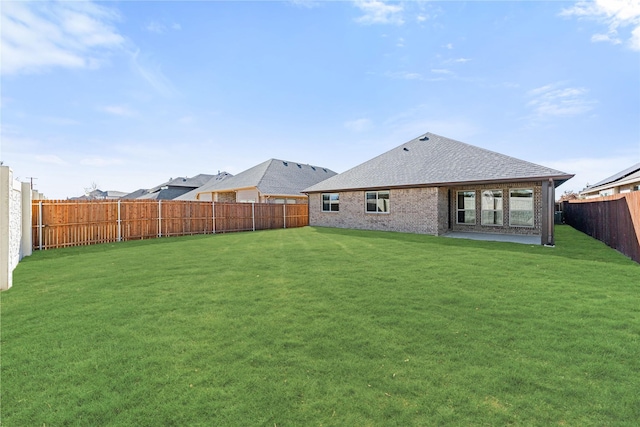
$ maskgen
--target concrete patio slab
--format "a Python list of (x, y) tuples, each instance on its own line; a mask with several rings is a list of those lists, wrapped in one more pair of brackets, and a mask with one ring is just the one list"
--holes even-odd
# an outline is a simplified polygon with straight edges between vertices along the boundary
[(541, 236), (531, 236), (507, 234), (489, 233), (465, 232), (455, 232), (449, 232), (443, 235), (443, 237), (457, 238), (474, 240), (493, 241), (517, 243), (532, 245), (541, 245)]

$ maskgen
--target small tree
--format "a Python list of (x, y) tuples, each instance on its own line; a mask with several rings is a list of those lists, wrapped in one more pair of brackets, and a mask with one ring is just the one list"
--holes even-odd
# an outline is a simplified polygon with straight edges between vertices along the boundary
[(98, 189), (99, 185), (94, 180), (89, 187), (84, 187), (85, 197), (88, 199), (97, 199), (102, 198), (101, 195), (102, 192)]
[(563, 194), (558, 201), (558, 202), (562, 202), (572, 200), (580, 199), (580, 197), (578, 193), (576, 193), (572, 190), (568, 190), (563, 193)]

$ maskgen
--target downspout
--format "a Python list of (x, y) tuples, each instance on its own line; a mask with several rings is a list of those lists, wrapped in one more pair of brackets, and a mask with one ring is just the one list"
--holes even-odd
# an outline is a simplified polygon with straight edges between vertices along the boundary
[(541, 244), (548, 247), (554, 247), (554, 195), (555, 186), (552, 178), (542, 182), (542, 196), (541, 201), (542, 205), (541, 208), (542, 212), (541, 237)]
[(551, 177), (548, 181), (548, 197), (547, 201), (548, 205), (548, 215), (549, 215), (547, 227), (548, 226), (547, 234), (548, 238), (546, 246), (555, 246), (554, 230), (555, 216), (555, 184)]

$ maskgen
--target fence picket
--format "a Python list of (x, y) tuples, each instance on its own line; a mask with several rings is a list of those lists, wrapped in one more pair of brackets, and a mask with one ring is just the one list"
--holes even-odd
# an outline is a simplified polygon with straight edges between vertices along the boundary
[(636, 261), (640, 263), (640, 191), (602, 197), (594, 199), (576, 200), (564, 202), (563, 209), (566, 222), (573, 227), (601, 241)]
[(202, 202), (196, 201), (117, 200), (39, 200), (32, 203), (33, 248), (42, 250), (63, 247), (172, 236), (233, 232), (281, 228), (302, 227), (308, 225), (308, 204), (286, 205), (265, 204)]

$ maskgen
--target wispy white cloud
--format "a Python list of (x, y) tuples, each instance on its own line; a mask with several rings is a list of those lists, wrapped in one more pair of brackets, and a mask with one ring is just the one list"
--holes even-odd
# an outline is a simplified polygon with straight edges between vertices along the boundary
[(173, 23), (169, 25), (156, 21), (150, 21), (144, 28), (149, 32), (159, 34), (163, 34), (169, 29), (179, 31), (177, 30), (181, 30), (181, 25), (177, 23)]
[(95, 68), (100, 66), (104, 61), (108, 52), (121, 48), (125, 43), (125, 38), (119, 34), (113, 23), (119, 20), (118, 14), (112, 9), (89, 2), (3, 2), (0, 19), (2, 54), (2, 74), (38, 73), (54, 67), (77, 68)]
[(81, 160), (80, 164), (85, 166), (100, 167), (105, 167), (121, 165), (125, 162), (122, 159), (97, 156), (91, 156), (93, 157), (88, 157)]
[[(634, 50), (640, 51), (640, 2), (637, 0), (596, 0), (594, 1), (579, 1), (569, 8), (561, 10), (560, 16), (575, 17), (595, 20), (603, 25), (607, 26), (607, 32), (603, 34), (602, 33), (594, 34), (591, 39), (594, 42), (606, 41), (615, 44), (622, 44), (625, 37), (630, 48)], [(631, 26), (630, 34), (623, 36), (619, 34)]]
[(41, 155), (36, 155), (35, 158), (36, 162), (40, 163), (57, 165), (60, 166), (65, 166), (69, 164), (57, 155), (49, 154), (43, 154)]
[(136, 50), (135, 52), (130, 52), (131, 64), (133, 70), (149, 84), (152, 88), (165, 97), (170, 97), (176, 95), (177, 91), (169, 79), (163, 73), (160, 65), (154, 63), (148, 56), (140, 54), (140, 50)]
[(452, 71), (447, 69), (431, 69), (431, 73), (436, 74), (441, 74), (448, 75), (452, 74)]
[(313, 0), (289, 0), (289, 3), (293, 4), (295, 6), (303, 7), (308, 8), (312, 8), (316, 7), (320, 5), (321, 1)]
[(533, 112), (533, 118), (541, 119), (553, 117), (560, 117), (573, 116), (585, 113), (592, 110), (595, 106), (596, 102), (587, 98), (588, 89), (580, 87), (565, 87), (563, 83), (554, 83), (530, 90), (527, 95), (530, 99), (527, 105)]
[(372, 128), (373, 124), (371, 120), (366, 118), (362, 118), (354, 120), (345, 122), (344, 125), (348, 130), (355, 132), (363, 132), (368, 130)]
[(63, 126), (71, 126), (80, 124), (80, 122), (76, 120), (68, 118), (60, 117), (44, 117), (42, 120), (46, 123), (54, 125)]
[(164, 33), (166, 29), (166, 27), (158, 22), (154, 21), (150, 21), (145, 27), (145, 29), (149, 32), (160, 34)]
[(111, 105), (107, 106), (99, 107), (99, 110), (108, 113), (112, 115), (123, 117), (135, 117), (138, 113), (134, 110), (133, 110), (126, 106), (122, 105)]
[(355, 6), (361, 10), (364, 14), (356, 19), (356, 22), (367, 25), (378, 24), (385, 24), (404, 25), (404, 20), (402, 14), (404, 9), (402, 4), (392, 4), (379, 0), (355, 0)]
[(385, 73), (385, 76), (390, 78), (393, 79), (414, 80), (419, 80), (423, 79), (423, 75), (419, 73), (413, 72), (407, 72), (403, 71), (401, 72), (389, 72)]

